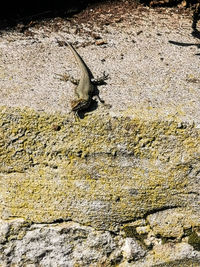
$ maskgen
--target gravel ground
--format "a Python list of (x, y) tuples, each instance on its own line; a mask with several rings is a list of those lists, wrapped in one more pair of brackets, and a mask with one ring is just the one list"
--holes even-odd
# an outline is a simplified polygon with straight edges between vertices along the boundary
[[(124, 6), (119, 4), (108, 5), (104, 4), (88, 9), (69, 19), (56, 18), (38, 22), (31, 23), (25, 26), (20, 24), (14, 29), (1, 31), (0, 40), (0, 81), (1, 105), (20, 107), (29, 107), (39, 111), (68, 113), (70, 109), (70, 101), (73, 97), (74, 92), (72, 83), (60, 81), (55, 74), (62, 74), (68, 71), (76, 77), (79, 77), (79, 70), (69, 49), (58, 45), (56, 38), (69, 40), (73, 43), (95, 76), (101, 76), (104, 71), (109, 74), (110, 78), (105, 85), (99, 87), (99, 95), (107, 103), (112, 105), (108, 112), (115, 115), (121, 113), (125, 115), (136, 116), (143, 118), (151, 118), (169, 119), (174, 118), (181, 121), (194, 122), (199, 126), (200, 120), (200, 71), (199, 67), (200, 51), (200, 40), (192, 35), (192, 10), (187, 11), (176, 8), (154, 8), (130, 6), (125, 2)], [(93, 112), (102, 112), (103, 107), (99, 105)]]

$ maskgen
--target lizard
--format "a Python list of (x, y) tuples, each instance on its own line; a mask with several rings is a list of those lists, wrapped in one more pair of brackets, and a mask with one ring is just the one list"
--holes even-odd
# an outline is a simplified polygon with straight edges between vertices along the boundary
[[(75, 79), (71, 76), (67, 74), (62, 75), (58, 74), (61, 78), (61, 80), (66, 81), (70, 81), (74, 84), (76, 85), (75, 92), (75, 99), (71, 101), (71, 111), (75, 113), (75, 116), (79, 118), (79, 114), (78, 113), (79, 111), (87, 109), (90, 105), (92, 100), (92, 97), (95, 93), (95, 86), (97, 85), (104, 84), (106, 79), (108, 78), (108, 75), (105, 75), (105, 71), (102, 77), (101, 77), (95, 80), (91, 72), (81, 57), (71, 43), (57, 40), (58, 44), (62, 46), (64, 45), (69, 47), (75, 58), (81, 71), (81, 74), (80, 79)], [(103, 102), (100, 98), (98, 95), (99, 101)]]

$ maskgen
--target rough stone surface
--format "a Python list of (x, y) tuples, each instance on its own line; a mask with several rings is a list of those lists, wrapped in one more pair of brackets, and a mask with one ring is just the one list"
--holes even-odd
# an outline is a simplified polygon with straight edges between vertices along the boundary
[(194, 226), (198, 226), (200, 222), (200, 219), (199, 214), (196, 215), (184, 210), (184, 212), (181, 210), (177, 209), (171, 210), (169, 210), (161, 212), (156, 213), (148, 216), (147, 219), (149, 222), (151, 228), (156, 235), (159, 235), (163, 237), (171, 238), (175, 238), (179, 239), (183, 237), (186, 231), (193, 228)]
[(122, 232), (117, 235), (108, 231), (96, 231), (91, 227), (85, 226), (72, 222), (68, 222), (49, 224), (33, 224), (25, 222), (23, 219), (5, 221), (1, 220), (0, 237), (1, 235), (0, 248), (0, 258), (1, 266), (66, 266), (122, 266), (155, 266), (155, 264), (159, 264), (171, 262), (176, 262), (177, 260), (185, 259), (195, 265), (200, 259), (200, 253), (187, 243), (167, 243), (162, 245), (160, 241), (154, 247), (153, 251), (149, 251), (142, 242), (133, 238), (124, 236)]
[(24, 261), (27, 264), (39, 264), (42, 266), (75, 266), (73, 265), (82, 266), (96, 266), (95, 263), (99, 261), (106, 262), (108, 258), (113, 256), (113, 260), (118, 257), (117, 250), (118, 250), (117, 245), (119, 246), (119, 238), (114, 237), (108, 232), (96, 232), (89, 227), (81, 226), (79, 224), (70, 222), (57, 224), (47, 225), (40, 224), (36, 225), (32, 225), (22, 224), (22, 220), (18, 220), (12, 221), (1, 222), (3, 226), (0, 233), (5, 239), (1, 244), (0, 248), (4, 253), (0, 258), (2, 264), (9, 266), (12, 264), (16, 264), (18, 266), (24, 266)]
[[(200, 179), (200, 110), (198, 45), (191, 33), (192, 14), (179, 13), (175, 10), (142, 8), (130, 11), (122, 5), (114, 12), (106, 7), (103, 12), (97, 8), (88, 10), (68, 21), (58, 19), (34, 26), (24, 32), (4, 31), (0, 37), (0, 90), (1, 94), (0, 115), (0, 266), (27, 266), (32, 267), (45, 266), (88, 266), (92, 267), (109, 266), (131, 267), (138, 266), (200, 266), (200, 200), (199, 195)], [(95, 74), (99, 74), (105, 70), (110, 74), (110, 79), (100, 92), (101, 97), (113, 108), (108, 109), (94, 103), (90, 111), (77, 122), (69, 113), (69, 101), (73, 96), (71, 85), (57, 80), (55, 73), (63, 73), (66, 68), (75, 69), (74, 59), (66, 47), (59, 47), (55, 40), (61, 36), (72, 41), (76, 39), (78, 50)], [(181, 42), (192, 45), (180, 46)], [(122, 17), (115, 18), (115, 14)]]
[[(1, 107), (1, 160), (0, 190), (1, 200), (0, 209), (2, 218), (0, 239), (2, 244), (1, 248), (3, 264), (16, 264), (20, 266), (25, 262), (50, 266), (54, 263), (60, 266), (72, 266), (76, 263), (82, 266), (97, 266), (105, 263), (107, 267), (117, 262), (122, 266), (147, 265), (186, 259), (199, 260), (199, 233), (200, 221), (198, 180), (199, 182), (199, 134), (194, 124), (185, 123), (183, 128), (177, 121), (162, 121), (152, 120), (142, 121), (138, 118), (120, 117), (112, 117), (108, 114), (100, 114), (96, 113), (76, 123), (67, 116), (57, 114), (51, 115), (27, 109), (18, 109)], [(71, 223), (55, 224), (56, 222), (69, 220), (74, 221), (91, 227)], [(13, 217), (24, 218), (12, 222)]]
[[(0, 182), (1, 198), (0, 209), (3, 219), (8, 219), (16, 216), (39, 223), (53, 222), (59, 220), (74, 220), (100, 229), (116, 231), (120, 226), (124, 222), (142, 217), (160, 210), (181, 207), (185, 210), (191, 210), (185, 216), (190, 216), (191, 211), (199, 215), (199, 171), (200, 165), (199, 156), (200, 142), (198, 130), (192, 125), (186, 123), (181, 127), (177, 121), (164, 121), (152, 120), (142, 121), (138, 118), (120, 117), (112, 117), (108, 114), (94, 114), (77, 123), (72, 120), (67, 116), (42, 114), (29, 110), (22, 110), (2, 108), (0, 122), (2, 131), (1, 146), (1, 169)], [(60, 127), (59, 131), (54, 129), (55, 123)], [(197, 221), (194, 216), (194, 225)], [(154, 219), (149, 217), (150, 222)]]
[(125, 239), (124, 246), (122, 248), (124, 258), (128, 260), (127, 261), (137, 260), (144, 257), (146, 253), (145, 252), (145, 251), (138, 243), (135, 239), (129, 237)]

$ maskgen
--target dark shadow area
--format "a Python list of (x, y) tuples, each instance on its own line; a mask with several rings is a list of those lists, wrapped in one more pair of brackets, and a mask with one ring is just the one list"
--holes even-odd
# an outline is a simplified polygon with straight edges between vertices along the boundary
[[(192, 36), (198, 39), (200, 39), (200, 32), (197, 28), (198, 21), (200, 20), (200, 4), (197, 4), (197, 5), (194, 11), (193, 16), (193, 20), (191, 28), (192, 28), (192, 33), (191, 31)], [(180, 46), (185, 47), (192, 46), (196, 46), (199, 50), (200, 48), (200, 42), (199, 44), (197, 43), (186, 43), (178, 42), (170, 40), (169, 39), (169, 43)], [(196, 53), (198, 54), (194, 54), (198, 56), (200, 55), (200, 53)]]
[[(140, 0), (139, 2), (142, 4), (152, 7), (175, 7), (179, 5), (184, 1), (182, 0)], [(188, 7), (197, 3), (198, 3), (199, 0), (187, 0), (184, 7)]]
[(106, 0), (71, 0), (67, 1), (30, 1), (32, 2), (18, 1), (4, 3), (0, 10), (0, 31), (5, 29), (15, 27), (17, 24), (21, 23), (26, 25), (30, 23), (35, 20), (41, 20), (51, 18), (59, 17), (66, 18), (71, 16), (79, 12), (87, 7), (88, 5), (97, 3), (98, 2), (105, 2)]
[(200, 39), (200, 32), (197, 28), (197, 24), (200, 19), (200, 4), (198, 4), (193, 14), (193, 18), (192, 29), (193, 29), (192, 34), (194, 37)]
[(88, 109), (84, 110), (80, 110), (78, 113), (79, 118), (82, 119), (87, 115), (85, 114), (92, 112), (98, 108), (98, 102), (96, 100), (92, 99), (91, 102), (90, 107), (89, 105)]
[(185, 43), (173, 41), (169, 40), (169, 43), (180, 46), (184, 47), (193, 46), (197, 46), (197, 48), (200, 48), (200, 44), (192, 43)]
[(178, 5), (181, 1), (182, 0), (165, 1), (167, 0), (141, 0), (140, 3), (148, 6), (155, 7), (173, 7)]
[[(121, 0), (74, 0), (62, 1), (31, 1), (27, 2), (23, 1), (3, 2), (5, 3), (1, 6), (0, 13), (0, 30), (2, 30), (14, 27), (20, 23), (26, 25), (32, 23), (37, 20), (37, 22), (46, 19), (57, 18), (55, 17), (67, 18), (83, 10), (88, 6), (96, 4), (101, 3), (107, 2), (114, 5), (115, 3), (120, 2), (121, 5), (123, 5), (125, 1)], [(176, 6), (183, 0), (173, 0), (169, 1), (163, 0), (125, 0), (128, 2), (133, 3), (133, 2), (148, 6), (156, 7), (159, 6), (163, 6), (168, 7)], [(191, 6), (198, 2), (198, 0), (187, 0), (187, 6)]]
[(48, 18), (52, 18), (58, 16), (64, 17), (70, 15), (79, 11), (85, 7), (84, 1), (79, 1), (75, 0), (73, 1), (58, 1), (55, 3), (51, 1), (45, 4), (45, 2), (41, 1), (39, 2), (37, 1), (21, 3), (17, 1), (11, 4), (11, 6), (6, 5), (1, 7), (0, 14), (0, 30), (5, 29), (9, 27), (15, 27), (18, 23), (28, 24), (35, 20), (40, 20)]

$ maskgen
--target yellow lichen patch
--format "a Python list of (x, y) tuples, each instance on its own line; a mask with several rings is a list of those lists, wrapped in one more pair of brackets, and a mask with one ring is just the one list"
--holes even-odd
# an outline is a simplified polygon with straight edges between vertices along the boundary
[(193, 125), (184, 124), (171, 120), (148, 119), (147, 114), (145, 120), (138, 117), (126, 117), (122, 116), (112, 117), (108, 114), (93, 114), (75, 123), (68, 115), (39, 113), (28, 109), (9, 109), (1, 106), (0, 127), (1, 131), (0, 150), (0, 183), (1, 199), (0, 210), (2, 218), (19, 217), (36, 222), (46, 222), (55, 221), (61, 218), (65, 220), (72, 219), (102, 229), (117, 229), (121, 223), (142, 217), (154, 210), (161, 210), (166, 207), (184, 206), (186, 202), (188, 206), (194, 206), (193, 199), (187, 197), (187, 192), (194, 192), (198, 189), (193, 187), (198, 169), (198, 154), (199, 136)]

